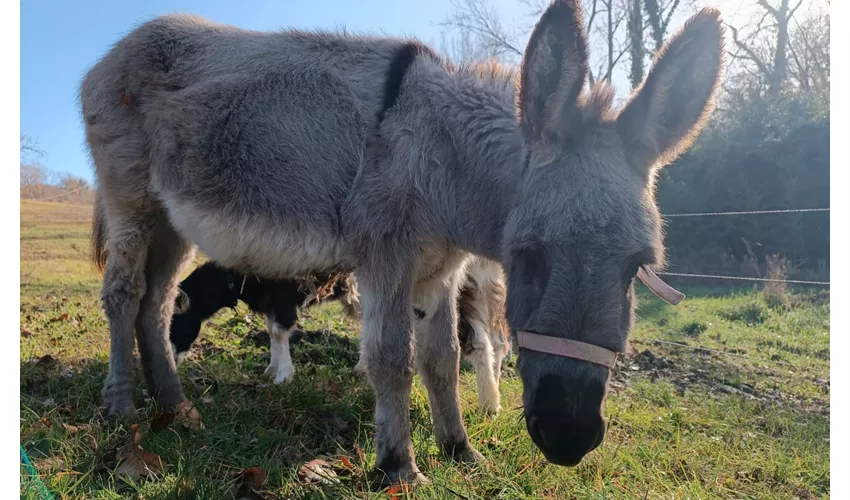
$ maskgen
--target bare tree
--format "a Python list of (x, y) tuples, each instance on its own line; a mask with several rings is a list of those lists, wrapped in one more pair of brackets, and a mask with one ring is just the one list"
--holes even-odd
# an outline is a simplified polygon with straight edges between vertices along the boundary
[(439, 45), (440, 51), (451, 60), (457, 62), (469, 62), (488, 58), (492, 56), (484, 51), (482, 46), (476, 43), (468, 32), (462, 31), (452, 35), (442, 32)]
[(29, 136), (25, 134), (20, 134), (20, 153), (22, 158), (38, 157), (42, 157), (44, 155), (44, 151), (39, 147), (36, 140)]
[(40, 163), (40, 159), (45, 155), (44, 151), (39, 147), (35, 139), (25, 134), (20, 134), (20, 152), (21, 156), (20, 169), (20, 195), (22, 199), (29, 199), (91, 204), (94, 198), (90, 183), (84, 179), (66, 172), (58, 173), (50, 170)]
[[(681, 0), (645, 0), (647, 16), (651, 30), (652, 40), (654, 45), (653, 52), (659, 50), (662, 46), (666, 38), (669, 27), (673, 16), (680, 6)], [(686, 0), (687, 3), (693, 4), (693, 0)]]
[[(509, 27), (504, 24), (496, 11), (488, 0), (451, 0), (455, 11), (437, 25), (443, 28), (441, 44), (444, 52), (455, 60), (467, 60), (495, 58), (509, 64), (518, 64), (521, 60), (527, 38), (533, 26), (546, 6), (546, 0), (516, 0), (523, 8), (523, 17), (514, 25)], [(607, 57), (592, 69), (590, 77), (591, 83), (601, 78), (609, 78), (620, 59), (626, 51), (618, 32), (626, 14), (618, 3), (626, 0), (584, 0), (585, 24), (591, 36), (591, 43), (600, 42), (615, 45), (606, 52)], [(602, 26), (598, 26), (602, 14), (606, 13), (610, 10), (610, 21)]]
[(629, 78), (632, 88), (636, 88), (642, 81), (644, 77), (644, 62), (645, 58), (644, 39), (643, 0), (630, 0), (631, 6), (629, 10), (628, 24), (629, 44), (630, 59), (631, 61)]
[(455, 11), (443, 21), (438, 24), (446, 30), (455, 33), (455, 39), (460, 42), (443, 42), (448, 45), (462, 45), (462, 56), (476, 56), (495, 57), (509, 62), (516, 63), (521, 59), (523, 52), (519, 38), (504, 27), (497, 13), (487, 0), (451, 0)]
[(770, 0), (758, 0), (758, 4), (764, 11), (752, 30), (746, 34), (736, 27), (729, 25), (735, 47), (731, 54), (732, 58), (743, 63), (742, 67), (747, 71), (753, 71), (747, 66), (754, 66), (756, 71), (763, 77), (769, 94), (776, 95), (780, 92), (787, 79), (788, 74), (789, 27), (797, 10), (801, 5), (803, 0), (796, 0), (795, 4), (791, 7), (791, 0), (773, 0), (778, 6), (771, 5)]
[(804, 91), (810, 91), (818, 89), (828, 91), (830, 78), (830, 21), (829, 14), (824, 12), (817, 12), (800, 22), (795, 19), (794, 26), (789, 35), (790, 39), (788, 47), (791, 55), (788, 71), (788, 78)]
[[(629, 45), (628, 40), (621, 40), (619, 36), (621, 31), (620, 28), (626, 19), (629, 11), (627, 4), (616, 0), (598, 0), (602, 5), (602, 11), (606, 14), (605, 23), (600, 29), (604, 38), (607, 51), (607, 56), (605, 70), (600, 79), (611, 81), (615, 68), (622, 57), (628, 50)], [(600, 70), (597, 74), (601, 74)]]
[(25, 134), (20, 134), (20, 180), (21, 186), (31, 186), (43, 184), (48, 181), (48, 172), (43, 166), (39, 164), (38, 159), (44, 155), (43, 149), (39, 148), (35, 139)]
[(20, 184), (22, 187), (27, 186), (33, 186), (46, 184), (48, 179), (48, 174), (46, 170), (43, 166), (36, 164), (22, 164), (20, 167)]

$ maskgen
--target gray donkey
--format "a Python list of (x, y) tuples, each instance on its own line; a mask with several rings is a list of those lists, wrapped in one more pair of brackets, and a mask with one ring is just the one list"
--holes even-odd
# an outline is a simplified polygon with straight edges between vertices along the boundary
[[(645, 81), (620, 112), (612, 108), (613, 90), (602, 83), (587, 91), (587, 42), (578, 0), (556, 0), (546, 9), (532, 33), (518, 74), (491, 64), (454, 67), (417, 41), (295, 31), (257, 32), (216, 24), (189, 15), (169, 15), (146, 22), (118, 42), (85, 76), (80, 93), (82, 115), (98, 184), (93, 240), (95, 261), (105, 265), (102, 299), (110, 330), (110, 364), (103, 394), (109, 414), (133, 414), (133, 336), (135, 331), (148, 389), (162, 407), (187, 407), (167, 336), (179, 272), (197, 247), (221, 265), (273, 278), (350, 268), (356, 275), (362, 303), (361, 347), (376, 396), (376, 466), (385, 481), (424, 480), (415, 463), (409, 421), (409, 398), (415, 365), (427, 389), (437, 444), (449, 457), (469, 462), (484, 458), (469, 442), (459, 407), (456, 293), (470, 253), (502, 262), (508, 281), (506, 311), (523, 386), (524, 415), (531, 438), (552, 464), (574, 465), (601, 443), (606, 429), (602, 409), (612, 356), (624, 351), (633, 319), (635, 276), (663, 263), (662, 224), (653, 196), (656, 169), (685, 150), (706, 119), (719, 82), (724, 54), (722, 22), (717, 10), (702, 9), (663, 47)], [(565, 347), (561, 353), (539, 339)]]

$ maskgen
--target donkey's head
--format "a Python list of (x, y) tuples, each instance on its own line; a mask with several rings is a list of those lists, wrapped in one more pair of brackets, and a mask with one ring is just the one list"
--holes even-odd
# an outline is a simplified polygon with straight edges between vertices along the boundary
[[(661, 49), (647, 78), (620, 112), (612, 109), (613, 94), (607, 86), (597, 85), (587, 93), (587, 45), (578, 0), (561, 0), (550, 5), (532, 33), (524, 56), (517, 105), (527, 150), (519, 202), (507, 221), (503, 241), (503, 261), (508, 274), (507, 314), (512, 330), (575, 341), (623, 353), (633, 321), (635, 277), (640, 269), (661, 266), (663, 257), (661, 222), (653, 194), (656, 170), (686, 149), (707, 118), (719, 80), (724, 56), (722, 25), (717, 10), (706, 9), (697, 14)], [(524, 406), (529, 434), (551, 463), (573, 466), (602, 442), (606, 427), (602, 412), (610, 369), (588, 361), (520, 348), (517, 367), (524, 384)]]

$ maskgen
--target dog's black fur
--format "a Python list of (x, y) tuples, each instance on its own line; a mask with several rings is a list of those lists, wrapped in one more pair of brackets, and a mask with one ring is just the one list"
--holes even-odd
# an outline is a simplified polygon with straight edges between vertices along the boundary
[[(283, 331), (287, 331), (297, 323), (298, 309), (310, 297), (310, 286), (303, 280), (288, 279), (282, 280), (261, 279), (252, 275), (246, 276), (233, 270), (224, 268), (213, 262), (207, 262), (193, 271), (179, 286), (180, 292), (175, 302), (175, 312), (171, 320), (170, 336), (175, 358), (187, 353), (199, 335), (202, 323), (224, 307), (235, 307), (240, 299), (253, 311), (271, 318)], [(351, 292), (348, 281), (344, 276), (321, 275), (315, 277), (319, 289), (325, 287), (335, 279), (331, 294), (326, 298), (338, 300), (348, 298)], [(316, 303), (321, 297), (311, 299), (310, 304)]]

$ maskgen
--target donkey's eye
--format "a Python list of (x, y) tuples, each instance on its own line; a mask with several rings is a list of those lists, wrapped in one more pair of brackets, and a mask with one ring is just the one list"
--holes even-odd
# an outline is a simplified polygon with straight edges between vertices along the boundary
[(630, 263), (627, 269), (625, 276), (625, 282), (626, 286), (631, 285), (634, 281), (639, 270), (641, 266), (640, 262), (635, 261)]
[(518, 277), (523, 284), (536, 286), (540, 288), (545, 288), (549, 273), (549, 262), (548, 257), (543, 249), (536, 249), (524, 250), (515, 254), (513, 259), (512, 266), (513, 275)]

